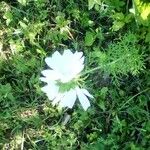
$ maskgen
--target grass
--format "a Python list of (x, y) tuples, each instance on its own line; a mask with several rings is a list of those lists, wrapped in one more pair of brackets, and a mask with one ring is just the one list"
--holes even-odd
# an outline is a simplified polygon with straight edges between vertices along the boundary
[[(144, 21), (141, 26), (137, 23), (138, 19), (129, 12), (128, 8), (132, 7), (132, 1), (115, 0), (113, 1), (104, 0), (103, 3), (96, 1), (56, 0), (25, 0), (5, 1), (0, 1), (0, 149), (18, 150), (16, 149), (27, 150), (31, 149), (36, 150), (73, 150), (77, 149), (86, 150), (108, 150), (117, 150), (121, 149), (130, 150), (146, 150), (150, 148), (150, 106), (150, 76), (149, 57), (150, 51), (148, 35), (149, 33), (149, 27), (147, 27), (148, 17), (144, 27)], [(85, 56), (85, 72), (82, 73), (85, 78), (85, 85), (95, 98), (91, 102), (91, 107), (85, 112), (77, 101), (73, 109), (61, 109), (54, 107), (45, 95), (41, 90), (42, 84), (39, 79), (42, 70), (46, 67), (44, 61), (45, 57), (50, 56), (57, 50), (60, 52), (67, 48), (83, 52)]]

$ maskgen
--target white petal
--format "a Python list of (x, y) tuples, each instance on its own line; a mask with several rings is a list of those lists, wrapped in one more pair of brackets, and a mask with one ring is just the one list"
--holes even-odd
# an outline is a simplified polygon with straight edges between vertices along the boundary
[(84, 63), (84, 59), (85, 57), (84, 56), (80, 59), (80, 63), (83, 64)]
[(72, 73), (74, 76), (74, 77), (78, 74), (84, 69), (84, 65), (80, 64), (77, 62), (76, 65), (75, 64), (72, 68)]
[(48, 93), (49, 91), (49, 86), (47, 85), (41, 88), (41, 89), (44, 93)]
[(53, 58), (57, 58), (61, 56), (61, 54), (57, 51), (56, 50), (52, 56)]
[(62, 94), (63, 93), (59, 93), (55, 98), (52, 103), (54, 105), (56, 105), (59, 101), (60, 103), (60, 100), (64, 97), (64, 93)]
[(46, 62), (48, 66), (54, 70), (58, 70), (59, 69), (59, 65), (61, 65), (62, 58), (61, 60), (62, 56), (57, 50), (52, 56), (53, 57), (49, 57), (45, 58), (45, 62)]
[(50, 100), (52, 100), (57, 96), (59, 91), (59, 87), (54, 83), (48, 83), (47, 85), (41, 88), (41, 89), (45, 94), (46, 92), (46, 94)]
[(67, 67), (66, 65), (67, 69), (66, 67), (66, 71), (67, 72), (63, 71), (64, 72), (60, 78), (61, 78), (61, 82), (65, 83), (70, 81), (74, 78), (84, 69), (84, 65), (80, 64), (79, 62), (75, 62), (71, 64), (71, 61), (70, 63)]
[(66, 76), (61, 76), (61, 79), (60, 79), (62, 83), (66, 83), (70, 81), (75, 77), (71, 75), (64, 75)]
[(67, 58), (73, 57), (73, 54), (70, 49), (65, 49), (67, 50), (64, 50), (63, 56)]
[(60, 77), (59, 73), (53, 70), (43, 70), (41, 73), (49, 80), (58, 80)]
[(77, 52), (77, 50), (74, 54), (74, 56), (77, 60), (81, 59), (82, 55), (83, 57), (83, 52)]
[(70, 51), (72, 50), (66, 49), (68, 50), (65, 50), (62, 56), (62, 58), (66, 68), (70, 67), (72, 64), (73, 59), (74, 61), (74, 54)]
[(40, 77), (40, 80), (44, 82), (48, 82), (47, 78), (43, 77)]
[(50, 67), (53, 60), (52, 61), (52, 57), (49, 57), (45, 58), (45, 60), (46, 64)]
[(53, 57), (49, 57), (45, 59), (46, 62), (51, 69), (54, 69), (50, 71), (43, 71), (42, 73), (46, 78), (47, 79), (41, 78), (42, 81), (47, 82), (50, 80), (56, 80), (60, 79), (61, 82), (66, 83), (68, 82), (77, 76), (84, 68), (84, 61), (83, 52), (78, 52), (72, 53), (71, 50), (67, 49), (67, 51), (66, 49), (62, 55), (57, 51), (51, 56)]
[(75, 102), (76, 98), (76, 91), (72, 89), (70, 91), (66, 92), (64, 96), (61, 100), (59, 104), (61, 107), (67, 107), (72, 108)]
[(83, 93), (87, 96), (91, 98), (95, 98), (85, 89), (81, 89)]
[(87, 109), (90, 105), (90, 103), (88, 99), (84, 94), (80, 88), (78, 87), (76, 87), (76, 90), (78, 98), (84, 110), (86, 111)]

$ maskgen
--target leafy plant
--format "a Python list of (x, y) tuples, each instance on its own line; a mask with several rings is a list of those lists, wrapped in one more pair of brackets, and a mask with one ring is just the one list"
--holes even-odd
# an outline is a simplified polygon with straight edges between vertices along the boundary
[[(72, 150), (79, 149), (84, 150), (115, 149), (147, 150), (150, 146), (150, 138), (149, 134), (150, 128), (150, 110), (149, 106), (150, 96), (150, 60), (149, 56), (150, 52), (149, 40), (150, 42), (149, 13), (149, 0), (88, 0), (86, 1), (80, 0), (16, 0), (12, 1), (8, 0), (4, 0), (0, 2), (0, 149), (45, 149), (61, 149)], [(42, 84), (39, 80), (41, 70), (46, 67), (43, 59), (50, 56), (56, 50), (60, 52), (65, 49), (72, 49), (72, 51), (83, 51), (85, 58), (85, 70), (88, 72), (82, 72), (86, 79), (85, 85), (90, 92), (95, 98), (90, 101), (91, 106), (85, 113), (78, 104), (72, 109), (60, 109), (56, 106), (52, 106), (48, 99), (41, 91)], [(64, 83), (62, 90), (68, 88)], [(70, 87), (74, 83), (70, 83)]]
[(140, 52), (137, 43), (138, 42), (135, 35), (130, 33), (128, 33), (121, 38), (119, 39), (121, 40), (116, 43), (113, 43), (109, 45), (105, 52), (101, 51), (100, 51), (97, 47), (93, 53), (91, 53), (91, 54), (97, 64), (101, 67), (103, 71), (113, 75), (113, 76), (120, 75), (127, 75), (127, 73), (131, 73), (131, 74), (135, 75), (139, 73), (139, 71), (143, 70), (144, 66), (143, 54), (139, 54)]

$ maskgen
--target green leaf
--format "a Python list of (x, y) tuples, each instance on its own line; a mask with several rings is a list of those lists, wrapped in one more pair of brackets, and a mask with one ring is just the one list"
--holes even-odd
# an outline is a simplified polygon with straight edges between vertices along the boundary
[(100, 5), (101, 4), (101, 0), (94, 0), (95, 2), (95, 3)]
[(106, 108), (105, 109), (105, 105), (104, 101), (100, 100), (100, 103), (99, 101), (98, 105), (104, 112)]
[(126, 17), (124, 19), (125, 23), (128, 23), (132, 21), (133, 15), (131, 14), (130, 14), (126, 15)]
[(140, 25), (149, 26), (150, 24), (150, 2), (147, 0), (142, 1), (144, 0), (134, 0), (135, 14), (136, 20)]
[(4, 14), (3, 18), (6, 19), (6, 25), (8, 26), (13, 19), (13, 16), (11, 12), (9, 11), (8, 11)]
[(108, 91), (108, 88), (107, 87), (103, 87), (100, 92), (102, 97), (104, 98), (102, 99), (105, 99)]
[(114, 19), (119, 20), (123, 20), (125, 16), (124, 15), (123, 13), (115, 13), (113, 16)]
[(112, 29), (113, 31), (117, 31), (121, 29), (125, 24), (123, 21), (114, 21), (113, 24)]
[(88, 0), (88, 8), (89, 10), (93, 8), (95, 4), (101, 5), (99, 4), (101, 4), (101, 0)]
[(89, 10), (93, 8), (95, 3), (94, 0), (88, 0), (88, 6)]
[(146, 34), (145, 41), (145, 42), (150, 43), (150, 31)]
[(19, 21), (20, 26), (25, 30), (28, 26), (23, 22), (21, 21)]
[(92, 32), (87, 31), (86, 33), (85, 40), (85, 44), (86, 46), (90, 46), (94, 43), (95, 39), (96, 38), (94, 33)]
[(18, 0), (18, 1), (21, 5), (26, 6), (27, 2), (27, 0)]

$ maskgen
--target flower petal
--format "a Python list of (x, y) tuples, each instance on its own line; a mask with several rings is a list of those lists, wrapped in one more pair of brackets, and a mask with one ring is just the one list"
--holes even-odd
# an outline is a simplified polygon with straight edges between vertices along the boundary
[(48, 66), (54, 70), (59, 70), (59, 66), (61, 65), (62, 57), (62, 55), (57, 51), (51, 56), (53, 57), (49, 57), (45, 58), (45, 62), (46, 62)]
[(75, 59), (79, 60), (80, 59), (82, 58), (83, 54), (83, 52), (77, 52), (77, 50), (74, 54)]
[(52, 103), (53, 107), (54, 106), (64, 97), (64, 93), (62, 94), (63, 93), (59, 93), (55, 98)]
[(71, 90), (65, 93), (63, 98), (61, 100), (59, 104), (61, 107), (67, 107), (72, 108), (75, 102), (76, 98), (76, 91), (72, 89)]
[(62, 55), (57, 51), (50, 57), (45, 59), (46, 62), (49, 66), (51, 68), (56, 72), (54, 76), (51, 72), (52, 75), (47, 75), (51, 73), (45, 72), (43, 72), (43, 74), (45, 73), (45, 76), (50, 76), (51, 81), (52, 80), (56, 80), (59, 79), (64, 83), (68, 82), (74, 78), (75, 78), (77, 74), (78, 74), (82, 71), (84, 67), (83, 63), (84, 61), (84, 57), (82, 57), (83, 53), (81, 52), (75, 52), (74, 55), (71, 51), (71, 50), (68, 49), (64, 51), (63, 55)]
[(67, 50), (64, 50), (63, 56), (66, 58), (74, 57), (72, 56), (75, 54), (72, 53), (70, 49), (65, 49)]
[(80, 63), (76, 62), (76, 65), (73, 66), (71, 70), (72, 76), (74, 77), (78, 74), (84, 69), (84, 65), (83, 65)]
[(86, 111), (87, 109), (90, 105), (90, 103), (88, 99), (84, 94), (80, 88), (78, 87), (76, 87), (76, 90), (78, 98), (84, 110)]
[(84, 58), (86, 57), (82, 57), (80, 60), (80, 64), (81, 62), (83, 65), (84, 61)]
[(49, 80), (58, 80), (60, 77), (59, 73), (53, 70), (49, 70), (51, 69), (47, 70), (43, 70), (41, 73)]
[(81, 89), (83, 93), (87, 96), (91, 98), (95, 98), (85, 89)]
[(44, 82), (48, 82), (47, 78), (43, 77), (40, 77), (40, 80)]
[(51, 82), (52, 83), (49, 83), (45, 86), (40, 89), (45, 93), (46, 93), (46, 94), (50, 100), (52, 100), (58, 95), (59, 89), (59, 88), (55, 83)]
[(78, 97), (80, 102), (84, 109), (85, 111), (90, 105), (89, 101), (87, 97), (87, 96), (93, 98), (93, 96), (85, 89), (81, 89), (78, 87), (76, 87), (76, 88), (64, 93), (60, 93), (59, 91), (59, 87), (60, 86), (56, 85), (56, 80), (60, 80), (60, 82), (65, 83), (69, 82), (70, 81), (76, 77), (84, 68), (84, 61), (83, 52), (76, 52), (74, 53), (70, 50), (68, 49), (64, 51), (65, 52), (61, 55), (57, 50), (52, 56), (53, 57), (48, 57), (44, 60), (51, 69), (49, 69), (42, 71), (43, 78), (42, 76), (40, 79), (40, 80), (46, 82), (47, 84), (46, 86), (42, 88), (42, 91), (46, 93), (49, 99), (53, 101), (53, 105), (57, 104), (58, 102), (61, 107), (66, 107), (72, 108), (76, 100), (77, 95)]

